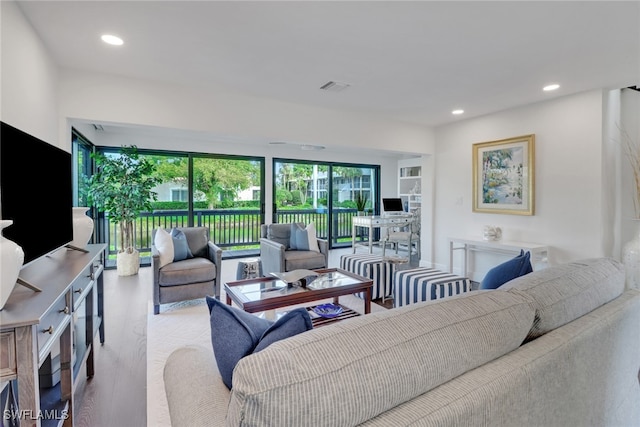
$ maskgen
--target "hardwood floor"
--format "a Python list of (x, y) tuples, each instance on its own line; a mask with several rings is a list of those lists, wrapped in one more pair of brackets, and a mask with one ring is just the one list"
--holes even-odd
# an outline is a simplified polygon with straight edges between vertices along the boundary
[(78, 396), (83, 396), (76, 401), (75, 418), (75, 425), (79, 427), (100, 427), (114, 426), (131, 427), (146, 426), (146, 336), (147, 308), (150, 297), (151, 267), (142, 267), (138, 276), (118, 277), (116, 270), (104, 270), (105, 340), (103, 345), (97, 344), (94, 352), (95, 366), (95, 374), (93, 378), (85, 381), (78, 388)]
[[(95, 374), (93, 378), (80, 382), (78, 386), (74, 422), (77, 427), (142, 427), (147, 425), (146, 358), (146, 344), (147, 314), (152, 297), (151, 280), (152, 267), (142, 267), (136, 276), (119, 277), (115, 269), (104, 270), (105, 340), (103, 345), (97, 343), (95, 347)], [(223, 282), (235, 280), (236, 269), (238, 260), (223, 260), (222, 277)], [(352, 252), (349, 248), (330, 251), (329, 266), (338, 266), (340, 255)], [(392, 306), (392, 300), (388, 299), (381, 305)], [(418, 264), (412, 257), (411, 266)]]

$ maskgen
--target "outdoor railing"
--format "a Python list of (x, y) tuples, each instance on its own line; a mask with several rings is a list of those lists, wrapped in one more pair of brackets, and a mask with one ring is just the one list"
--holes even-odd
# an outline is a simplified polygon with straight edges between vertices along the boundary
[[(262, 223), (260, 210), (235, 209), (216, 209), (212, 210), (198, 210), (193, 213), (193, 225), (209, 227), (210, 239), (223, 249), (224, 257), (232, 257), (237, 254), (251, 253), (256, 254), (259, 249), (260, 227)], [(168, 210), (164, 211), (143, 212), (135, 223), (134, 228), (134, 240), (137, 248), (143, 257), (150, 257), (152, 238), (152, 231), (157, 228), (187, 227), (189, 223), (187, 210)], [(276, 213), (276, 219), (278, 223), (300, 222), (305, 224), (314, 223), (318, 237), (327, 239), (328, 234), (327, 209), (307, 209), (305, 210), (281, 210)], [(333, 234), (332, 242), (333, 246), (342, 246), (351, 244), (352, 217), (357, 213), (356, 209), (340, 208), (333, 211)], [(115, 258), (120, 240), (119, 228), (105, 219), (103, 225), (105, 232), (109, 258)]]

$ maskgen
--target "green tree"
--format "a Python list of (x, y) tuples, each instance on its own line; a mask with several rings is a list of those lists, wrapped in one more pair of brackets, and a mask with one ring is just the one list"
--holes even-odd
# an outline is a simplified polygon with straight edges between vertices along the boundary
[[(230, 159), (196, 157), (193, 161), (193, 184), (195, 192), (200, 192), (205, 195), (208, 207), (213, 209), (220, 200), (236, 200), (239, 192), (259, 183), (260, 177), (259, 163), (250, 161)], [(182, 157), (151, 156), (157, 167), (156, 174), (164, 182), (172, 181), (186, 185), (188, 181), (188, 158)]]
[(150, 160), (139, 156), (136, 146), (123, 146), (120, 153), (113, 155), (106, 155), (102, 153), (92, 154), (97, 167), (96, 171), (89, 180), (88, 200), (91, 204), (109, 215), (110, 220), (119, 225), (121, 238), (119, 252), (133, 253), (135, 249), (133, 239), (133, 224), (142, 211), (148, 211), (152, 209), (152, 201), (157, 200), (157, 194), (151, 190), (161, 182), (154, 174), (156, 166)]
[(194, 188), (203, 192), (206, 196), (209, 203), (209, 207), (213, 208), (214, 202), (230, 196), (233, 200), (237, 199), (237, 194), (241, 191), (250, 188), (256, 180), (259, 172), (256, 164), (242, 160), (194, 158)]

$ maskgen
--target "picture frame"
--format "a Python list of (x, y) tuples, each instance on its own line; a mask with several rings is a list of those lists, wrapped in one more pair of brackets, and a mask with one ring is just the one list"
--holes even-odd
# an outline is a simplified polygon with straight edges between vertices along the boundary
[(473, 144), (473, 212), (521, 215), (534, 215), (535, 151), (535, 135), (531, 134), (505, 139)]

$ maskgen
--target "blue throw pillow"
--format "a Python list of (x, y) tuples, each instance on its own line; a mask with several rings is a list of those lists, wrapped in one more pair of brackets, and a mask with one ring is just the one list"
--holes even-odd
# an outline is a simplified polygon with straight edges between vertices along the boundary
[(262, 350), (272, 343), (308, 330), (312, 329), (312, 324), (310, 316), (305, 308), (299, 308), (288, 312), (275, 322), (269, 321), (225, 304), (214, 298), (207, 296), (206, 299), (210, 314), (211, 338), (215, 359), (224, 384), (231, 390), (233, 369), (240, 359), (253, 353)]
[(295, 250), (302, 250), (309, 251), (309, 240), (308, 231), (304, 227), (294, 222), (291, 226), (290, 249)]
[(507, 282), (521, 276), (526, 269), (526, 263), (529, 259), (522, 249), (520, 255), (497, 266), (488, 271), (481, 283), (478, 289), (495, 289)]
[(528, 274), (532, 272), (533, 272), (532, 265), (530, 261), (531, 254), (528, 250), (524, 255), (523, 265), (520, 274), (520, 276)]
[(185, 234), (180, 230), (173, 228), (170, 234), (172, 238), (173, 242), (174, 250), (174, 262), (183, 260), (189, 258), (194, 258), (190, 250)]

